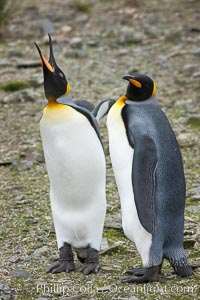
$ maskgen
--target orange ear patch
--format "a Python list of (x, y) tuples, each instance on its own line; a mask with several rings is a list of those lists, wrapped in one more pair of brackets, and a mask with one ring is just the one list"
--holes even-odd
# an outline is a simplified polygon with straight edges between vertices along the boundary
[(152, 91), (152, 96), (154, 96), (156, 92), (156, 84), (154, 82), (153, 93)]
[(137, 87), (140, 88), (142, 87), (142, 84), (138, 81), (133, 79), (129, 79), (130, 82)]

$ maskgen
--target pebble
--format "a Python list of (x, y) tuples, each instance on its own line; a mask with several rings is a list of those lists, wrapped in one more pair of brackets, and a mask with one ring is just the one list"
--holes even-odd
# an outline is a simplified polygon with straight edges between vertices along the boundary
[(47, 254), (48, 248), (47, 246), (43, 246), (43, 247), (36, 249), (33, 254), (33, 258), (34, 256), (35, 258), (43, 256), (46, 252)]
[(12, 163), (12, 164), (19, 172), (24, 171), (31, 169), (33, 165), (33, 161), (19, 160), (14, 160)]
[(54, 26), (52, 22), (48, 19), (44, 19), (40, 21), (40, 24), (44, 34), (46, 34), (50, 33), (54, 31)]
[(27, 271), (23, 269), (17, 269), (12, 271), (11, 270), (10, 276), (13, 278), (22, 278), (26, 279), (31, 277), (31, 273), (30, 273)]
[(17, 50), (12, 49), (12, 50), (9, 51), (8, 54), (9, 57), (16, 57), (14, 58), (19, 57), (23, 57), (23, 53)]
[(200, 200), (200, 187), (196, 187), (196, 188), (191, 189), (187, 191), (187, 197), (189, 197), (193, 200)]
[(21, 194), (22, 195), (18, 195), (13, 199), (16, 201), (20, 201), (25, 199), (25, 195)]
[(200, 213), (200, 206), (196, 205), (188, 205), (190, 206), (186, 206), (186, 210), (192, 213), (198, 213), (196, 214)]
[(15, 255), (11, 256), (8, 260), (10, 262), (15, 263), (20, 261), (21, 259), (19, 256)]
[(98, 44), (99, 43), (95, 40), (90, 40), (87, 42), (88, 46), (92, 47), (96, 47)]
[(86, 58), (88, 57), (88, 53), (84, 50), (80, 49), (72, 49), (74, 50), (69, 50), (65, 52), (65, 56), (67, 57), (76, 58)]
[(9, 67), (13, 65), (10, 63), (11, 62), (5, 59), (1, 60), (0, 61), (0, 67)]
[(82, 38), (80, 37), (73, 37), (70, 41), (70, 46), (73, 48), (81, 48), (82, 46)]
[(197, 48), (193, 50), (192, 53), (193, 55), (200, 56), (200, 48)]
[(63, 33), (68, 33), (72, 31), (72, 27), (68, 25), (64, 25), (66, 26), (61, 27), (60, 31)]
[(109, 244), (107, 239), (103, 238), (101, 242), (101, 251), (105, 251), (104, 250), (109, 248)]

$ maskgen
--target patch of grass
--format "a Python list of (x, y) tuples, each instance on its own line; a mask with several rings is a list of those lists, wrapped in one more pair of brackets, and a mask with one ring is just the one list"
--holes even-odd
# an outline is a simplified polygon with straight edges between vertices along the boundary
[(191, 125), (192, 128), (199, 129), (200, 127), (200, 118), (193, 116), (194, 117), (190, 117), (187, 122), (187, 124)]
[(89, 14), (91, 11), (91, 3), (87, 0), (77, 0), (73, 2), (73, 7), (76, 11), (80, 12), (87, 13)]
[(23, 2), (23, 1), (5, 0), (0, 0), (0, 37), (4, 35), (5, 35), (6, 31), (6, 27), (12, 19), (13, 16), (21, 9)]
[(10, 92), (8, 91), (12, 92), (20, 90), (30, 86), (31, 85), (27, 82), (13, 81), (14, 82), (9, 82), (5, 84), (1, 85), (0, 86), (0, 90), (5, 90), (3, 91)]

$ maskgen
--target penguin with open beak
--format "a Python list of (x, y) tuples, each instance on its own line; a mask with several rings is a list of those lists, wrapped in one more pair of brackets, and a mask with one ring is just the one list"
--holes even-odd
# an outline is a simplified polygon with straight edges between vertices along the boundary
[(134, 276), (121, 280), (124, 282), (131, 282), (140, 283), (156, 281), (158, 280), (164, 258), (168, 259), (176, 274), (183, 277), (192, 276), (192, 271), (191, 267), (188, 263), (187, 256), (183, 246), (184, 213), (185, 201), (185, 182), (183, 166), (180, 150), (174, 133), (165, 114), (159, 107), (156, 98), (156, 85), (150, 77), (142, 74), (135, 74), (133, 75), (126, 75), (122, 78), (128, 81), (128, 85), (126, 94), (117, 100), (108, 113), (107, 122), (110, 154), (120, 198), (122, 213), (122, 224), (125, 235), (132, 241), (134, 241), (142, 259), (143, 268), (134, 268), (126, 272)]
[(50, 199), (53, 218), (59, 252), (59, 262), (47, 271), (53, 273), (70, 272), (75, 269), (72, 249), (74, 248), (80, 261), (84, 263), (83, 274), (97, 273), (99, 266), (99, 253), (106, 210), (105, 179), (106, 173), (104, 153), (96, 120), (90, 111), (92, 106), (84, 108), (85, 102), (83, 101), (78, 105), (71, 100), (70, 93), (70, 87), (65, 75), (57, 65), (53, 54), (52, 41), (49, 34), (50, 57), (48, 61), (43, 54), (37, 44), (36, 45), (42, 62), (44, 77), (44, 90), (46, 98), (48, 102), (44, 109), (40, 124), (40, 129), (45, 160), (50, 183)]

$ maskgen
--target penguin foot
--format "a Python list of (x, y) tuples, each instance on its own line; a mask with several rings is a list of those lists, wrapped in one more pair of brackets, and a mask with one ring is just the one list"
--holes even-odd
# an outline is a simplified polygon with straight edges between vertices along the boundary
[[(141, 270), (137, 273), (141, 274), (139, 275), (127, 278), (123, 278), (121, 281), (121, 282), (126, 283), (144, 283), (158, 281), (159, 275), (160, 266), (152, 266), (154, 267), (144, 268), (144, 272), (142, 275), (143, 268), (137, 268)], [(136, 275), (136, 273), (133, 274)]]
[(82, 270), (83, 274), (86, 275), (93, 273), (97, 273), (99, 269), (99, 252), (95, 249), (90, 247), (88, 248), (87, 257), (85, 259), (84, 266)]
[(72, 246), (67, 243), (64, 243), (64, 246), (59, 249), (59, 262), (55, 265), (48, 269), (47, 272), (48, 273), (56, 274), (57, 273), (64, 272), (68, 273), (74, 270), (75, 269), (75, 265), (73, 259), (73, 255), (71, 247)]

